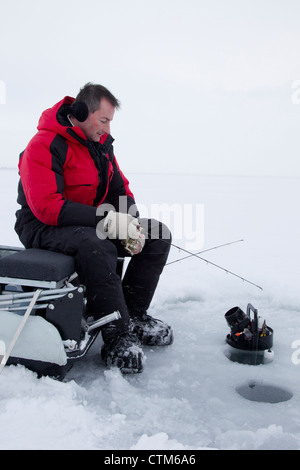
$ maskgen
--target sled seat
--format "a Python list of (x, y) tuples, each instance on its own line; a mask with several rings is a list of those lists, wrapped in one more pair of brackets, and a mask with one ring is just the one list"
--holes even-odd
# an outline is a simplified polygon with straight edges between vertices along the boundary
[(75, 265), (73, 257), (60, 253), (39, 249), (31, 248), (29, 249), (22, 249), (15, 251), (11, 251), (11, 254), (5, 253), (0, 260), (0, 284), (13, 284), (36, 287), (55, 288), (59, 288), (65, 281), (69, 277), (75, 272)]
[[(0, 285), (12, 285), (54, 289), (62, 287), (67, 279), (76, 275), (74, 257), (56, 252), (41, 249), (29, 248), (30, 249), (7, 247), (0, 244)], [(124, 257), (118, 257), (117, 264), (117, 274), (122, 278), (124, 266)]]

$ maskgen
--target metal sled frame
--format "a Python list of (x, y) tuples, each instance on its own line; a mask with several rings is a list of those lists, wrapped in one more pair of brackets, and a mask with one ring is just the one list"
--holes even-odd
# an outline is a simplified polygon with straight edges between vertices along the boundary
[[(60, 334), (66, 351), (69, 362), (83, 357), (96, 338), (102, 326), (121, 317), (119, 312), (114, 312), (96, 321), (86, 318), (86, 310), (85, 287), (79, 283), (78, 275), (75, 271), (73, 258), (62, 254), (43, 250), (27, 250), (23, 248), (0, 245), (0, 310), (11, 312), (22, 315), (40, 315), (55, 326)], [(118, 275), (122, 276), (124, 258), (118, 258)], [(36, 274), (35, 276), (27, 276), (31, 273)], [(34, 260), (31, 264), (31, 254)], [(9, 275), (5, 275), (7, 270)], [(39, 289), (39, 295), (36, 294)]]
[[(69, 273), (61, 279), (55, 280), (47, 280), (14, 276), (13, 277), (0, 275), (0, 284), (1, 288), (0, 303), (0, 310), (12, 311), (22, 313), (33, 298), (34, 292), (37, 289), (42, 289), (42, 292), (40, 296), (37, 300), (32, 310), (47, 308), (50, 301), (57, 299), (77, 289), (75, 285), (70, 284), (77, 276), (76, 272), (74, 271)], [(5, 245), (0, 245), (0, 262), (8, 256), (20, 253), (25, 252), (24, 248), (4, 246)], [(22, 261), (20, 257), (20, 264)]]
[[(33, 278), (29, 278), (13, 276), (13, 277), (0, 275), (0, 310), (24, 310), (24, 303), (30, 302), (33, 295), (32, 291), (38, 288), (43, 289), (43, 293), (38, 300), (47, 302), (49, 301), (67, 294), (72, 291), (78, 289), (71, 283), (77, 279), (77, 273), (74, 271), (69, 271), (67, 275), (60, 279), (56, 280), (46, 280)], [(24, 252), (25, 248), (0, 245), (0, 261), (7, 256), (20, 252)], [(123, 263), (124, 259), (122, 258), (118, 258), (118, 271), (120, 276), (122, 276)], [(36, 304), (34, 308), (45, 308), (48, 303), (41, 305)], [(29, 288), (29, 292), (23, 292), (23, 287)], [(52, 256), (58, 253), (51, 252), (46, 252)], [(45, 252), (45, 250), (37, 250), (35, 251)], [(23, 306), (18, 306), (19, 302), (23, 304)], [(79, 289), (83, 289), (82, 285)]]

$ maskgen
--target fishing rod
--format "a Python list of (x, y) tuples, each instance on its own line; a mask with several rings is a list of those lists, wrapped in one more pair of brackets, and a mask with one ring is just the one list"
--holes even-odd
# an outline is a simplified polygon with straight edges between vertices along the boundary
[[(227, 269), (200, 256), (196, 253), (192, 253), (192, 252), (171, 242), (170, 244), (175, 248), (188, 254), (189, 256), (185, 257), (195, 257), (219, 269), (224, 271), (227, 274), (231, 274), (231, 275), (240, 279), (244, 282), (248, 283), (261, 290), (263, 290), (263, 288), (255, 283), (241, 276), (234, 272)], [(150, 236), (150, 238), (155, 238), (155, 239), (164, 241), (165, 243), (169, 243), (168, 241), (163, 238), (158, 237), (156, 236), (152, 233), (148, 233), (143, 229), (145, 228), (140, 227), (146, 235)], [(213, 248), (203, 251), (208, 251), (214, 249), (218, 248), (217, 247), (213, 247)], [(228, 244), (234, 243), (238, 242), (237, 241), (235, 242), (229, 242)], [(222, 246), (224, 245), (220, 245), (220, 247)]]
[(179, 250), (189, 254), (189, 257), (192, 256), (197, 258), (219, 269), (223, 270), (226, 274), (230, 274), (242, 280), (243, 281), (248, 283), (260, 289), (261, 290), (263, 290), (262, 287), (247, 279), (225, 268), (202, 257), (195, 253), (193, 253), (179, 246), (172, 243), (171, 244), (171, 245)]
[(223, 267), (204, 258), (195, 253), (193, 253), (179, 246), (172, 243), (171, 244), (171, 245), (179, 250), (184, 252), (205, 262), (208, 264), (212, 265), (219, 269), (223, 270), (226, 274), (230, 274), (242, 280), (243, 281), (248, 283), (260, 289), (261, 290), (263, 290), (262, 287), (247, 279)]
[[(210, 251), (226, 246), (245, 241), (242, 239), (238, 240), (237, 240), (223, 244), (212, 247), (205, 250), (200, 251), (194, 254), (198, 255), (209, 251)], [(182, 261), (189, 258), (193, 256), (194, 255), (190, 254), (188, 255), (170, 262), (166, 264), (166, 266), (169, 265)]]
[(251, 284), (261, 290), (263, 290), (263, 288), (248, 279), (245, 278), (233, 272), (228, 269), (224, 268), (218, 264), (214, 263), (210, 261), (205, 258), (203, 258), (197, 254), (187, 250), (186, 249), (174, 244), (175, 243), (171, 243), (171, 245), (179, 250), (189, 254), (190, 256), (194, 256), (199, 259), (200, 259), (208, 264), (210, 264), (216, 268), (221, 269), (221, 270), (226, 272), (226, 274), (231, 274), (231, 275), (236, 277), (249, 284)]

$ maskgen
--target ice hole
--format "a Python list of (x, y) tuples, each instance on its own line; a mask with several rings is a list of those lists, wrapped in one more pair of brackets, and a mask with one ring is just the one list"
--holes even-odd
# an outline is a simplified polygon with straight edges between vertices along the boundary
[(244, 398), (251, 401), (261, 402), (268, 403), (278, 403), (287, 401), (291, 399), (293, 395), (289, 390), (270, 384), (266, 384), (261, 382), (249, 381), (236, 387), (236, 391)]

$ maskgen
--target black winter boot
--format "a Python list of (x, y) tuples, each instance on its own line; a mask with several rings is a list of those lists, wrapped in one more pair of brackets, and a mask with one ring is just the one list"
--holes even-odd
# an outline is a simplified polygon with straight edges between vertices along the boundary
[(117, 336), (114, 340), (109, 343), (105, 343), (102, 348), (101, 353), (102, 358), (108, 367), (118, 367), (123, 374), (141, 373), (143, 369), (143, 365), (145, 357), (140, 345), (140, 341), (138, 339), (133, 333), (126, 332)]
[(140, 316), (135, 316), (131, 318), (131, 325), (132, 331), (139, 339), (143, 345), (160, 346), (171, 345), (173, 342), (173, 332), (171, 327), (163, 321), (156, 319), (145, 313)]

